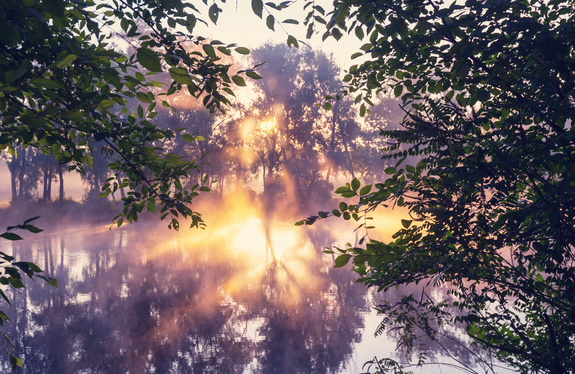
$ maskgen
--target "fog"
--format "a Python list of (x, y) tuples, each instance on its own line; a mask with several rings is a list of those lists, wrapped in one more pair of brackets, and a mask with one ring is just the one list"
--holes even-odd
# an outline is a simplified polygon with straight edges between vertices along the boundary
[[(8, 294), (14, 302), (5, 310), (12, 319), (5, 331), (13, 338), (24, 363), (23, 373), (135, 372), (140, 373), (360, 373), (365, 362), (376, 356), (406, 360), (395, 349), (394, 334), (375, 337), (374, 333), (381, 319), (373, 308), (383, 297), (355, 282), (356, 276), (348, 268), (334, 269), (333, 256), (322, 253), (325, 248), (357, 242), (353, 224), (340, 220), (308, 227), (297, 227), (292, 224), (299, 213), (289, 211), (290, 197), (285, 196), (271, 215), (252, 192), (219, 198), (205, 198), (198, 203), (208, 225), (206, 230), (168, 230), (164, 223), (153, 220), (111, 229), (109, 224), (55, 226), (43, 233), (26, 235), (25, 240), (2, 245), (3, 250), (36, 263), (59, 282), (58, 289), (41, 282), (26, 282), (26, 289)], [(396, 229), (390, 226), (402, 216), (401, 212), (389, 211), (379, 217), (379, 223), (386, 227), (375, 232), (383, 238)], [(429, 361), (449, 362), (441, 353), (433, 350), (432, 342), (424, 342)], [(474, 356), (447, 340), (462, 361), (474, 366)], [(409, 290), (397, 290), (387, 294), (386, 299), (391, 301), (403, 292), (421, 292), (420, 286)], [(8, 371), (7, 357), (1, 357), (0, 362)], [(438, 297), (444, 297), (445, 290), (437, 289)]]

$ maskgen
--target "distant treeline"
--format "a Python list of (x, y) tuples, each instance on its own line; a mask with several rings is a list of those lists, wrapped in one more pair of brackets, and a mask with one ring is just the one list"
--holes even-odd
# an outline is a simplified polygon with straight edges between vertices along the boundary
[[(179, 135), (161, 149), (159, 153), (179, 155), (182, 159), (199, 159), (201, 172), (190, 177), (184, 182), (189, 186), (203, 182), (199, 179), (208, 174), (208, 180), (217, 181), (211, 187), (221, 194), (243, 187), (247, 182), (260, 181), (265, 191), (296, 191), (304, 199), (330, 196), (333, 180), (339, 177), (356, 177), (367, 182), (380, 178), (385, 166), (380, 158), (379, 151), (386, 140), (378, 136), (381, 128), (399, 125), (402, 113), (394, 99), (380, 100), (366, 118), (359, 119), (352, 98), (346, 97), (336, 101), (329, 97), (340, 90), (340, 70), (330, 57), (321, 52), (291, 49), (283, 45), (268, 44), (252, 51), (252, 63), (266, 62), (256, 72), (264, 78), (256, 81), (249, 99), (239, 100), (225, 113), (210, 114), (193, 96), (179, 94), (169, 102), (179, 110), (164, 109), (154, 119), (162, 128), (173, 130), (182, 129), (187, 134), (199, 135), (198, 140), (189, 142)], [(68, 165), (59, 165), (52, 155), (47, 155), (32, 147), (17, 146), (14, 155), (3, 152), (10, 172), (11, 198), (12, 204), (27, 201), (64, 201), (66, 197), (65, 177), (68, 170)], [(107, 165), (117, 156), (114, 150), (102, 142), (94, 142), (91, 151), (93, 162), (91, 166), (85, 165), (82, 179), (86, 186), (85, 202), (99, 196), (101, 188), (112, 174)], [(111, 196), (111, 200), (117, 201), (124, 197), (123, 188)], [(129, 105), (137, 113), (141, 104), (135, 98)], [(58, 191), (52, 191), (57, 182)]]

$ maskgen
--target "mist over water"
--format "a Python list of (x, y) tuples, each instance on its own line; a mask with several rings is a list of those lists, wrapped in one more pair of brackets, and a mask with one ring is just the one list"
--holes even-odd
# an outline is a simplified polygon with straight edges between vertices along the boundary
[[(1, 250), (36, 263), (60, 282), (57, 289), (42, 282), (26, 282), (26, 288), (12, 293), (13, 305), (5, 310), (11, 319), (5, 330), (13, 339), (25, 365), (20, 373), (360, 373), (363, 363), (375, 357), (396, 356), (395, 343), (390, 337), (373, 335), (381, 319), (372, 309), (382, 297), (355, 282), (357, 276), (347, 268), (333, 269), (333, 256), (321, 252), (327, 247), (357, 241), (353, 224), (340, 220), (325, 221), (310, 227), (297, 227), (293, 224), (301, 213), (289, 194), (281, 194), (273, 211), (261, 204), (264, 197), (246, 193), (205, 199), (198, 205), (208, 225), (206, 230), (168, 230), (165, 223), (153, 220), (109, 230), (110, 225), (67, 225), (11, 243), (2, 243)], [(393, 218), (397, 213), (390, 212), (377, 218), (383, 226)], [(10, 369), (7, 357), (1, 356), (0, 363), (4, 372)]]
[(301, 229), (286, 221), (269, 228), (269, 238), (261, 219), (245, 208), (230, 208), (220, 224), (203, 231), (169, 231), (160, 224), (137, 224), (109, 231), (107, 226), (82, 226), (39, 235), (11, 244), (13, 255), (34, 261), (59, 280), (58, 290), (38, 282), (27, 282), (27, 288), (13, 295), (13, 308), (6, 311), (14, 317), (7, 331), (13, 337), (24, 361), (25, 373), (132, 372), (136, 373), (269, 372), (340, 372), (349, 367), (354, 345), (360, 341), (364, 314), (369, 308), (365, 287), (355, 284), (352, 272), (332, 270), (329, 257), (319, 251), (333, 242), (333, 233), (328, 229)]

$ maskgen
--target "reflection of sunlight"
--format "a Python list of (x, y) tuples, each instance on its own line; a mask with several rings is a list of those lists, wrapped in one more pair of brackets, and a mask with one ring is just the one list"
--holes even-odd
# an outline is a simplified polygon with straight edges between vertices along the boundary
[(292, 228), (273, 228), (271, 235), (271, 242), (273, 247), (274, 253), (277, 258), (285, 258), (291, 251), (299, 249), (298, 255), (304, 248), (297, 248), (302, 245), (301, 230), (298, 233), (298, 227)]
[(199, 264), (223, 269), (216, 285), (219, 301), (230, 298), (239, 303), (246, 302), (252, 297), (260, 298), (267, 293), (270, 301), (289, 307), (295, 307), (305, 298), (309, 298), (322, 283), (319, 273), (323, 263), (322, 256), (305, 236), (305, 231), (301, 228), (294, 226), (292, 221), (282, 222), (274, 222), (259, 209), (259, 203), (246, 195), (238, 195), (231, 197), (223, 197), (225, 201), (216, 203), (211, 208), (203, 207), (202, 211), (208, 212), (205, 217), (209, 227), (205, 230), (183, 231), (165, 241), (158, 241), (152, 251), (147, 252), (148, 262), (179, 252), (186, 253), (174, 266), (181, 268), (188, 268), (192, 273)]
[[(101, 242), (87, 230), (81, 230), (82, 237), (66, 236), (60, 240), (66, 244), (50, 244), (50, 254), (38, 243), (39, 253), (54, 260), (55, 268), (59, 269), (59, 257), (65, 255), (65, 261), (77, 267), (79, 276), (73, 276), (71, 269), (57, 275), (65, 285), (70, 304), (65, 305), (67, 311), (75, 312), (74, 323), (66, 322), (73, 337), (81, 336), (87, 347), (98, 346), (101, 338), (111, 348), (96, 357), (114, 357), (118, 348), (130, 350), (126, 364), (139, 369), (155, 361), (149, 357), (187, 355), (195, 360), (189, 367), (197, 368), (209, 361), (221, 365), (215, 358), (237, 356), (245, 363), (235, 364), (234, 368), (250, 366), (253, 358), (253, 372), (268, 372), (264, 362), (277, 356), (298, 357), (311, 352), (318, 357), (326, 352), (343, 357), (349, 354), (349, 339), (355, 339), (360, 310), (354, 304), (362, 302), (361, 297), (349, 297), (354, 278), (350, 272), (328, 273), (323, 266), (330, 258), (321, 253), (322, 246), (330, 244), (332, 226), (305, 228), (293, 226), (294, 219), (283, 206), (290, 204), (283, 198), (273, 206), (282, 212), (274, 215), (261, 208), (264, 201), (253, 192), (231, 196), (213, 195), (195, 205), (208, 224), (207, 230), (187, 230), (181, 221), (181, 231), (166, 230), (165, 223), (145, 222), (104, 232), (106, 240)], [(84, 355), (83, 346), (77, 345), (72, 349)], [(114, 318), (108, 318), (104, 310), (111, 310)], [(173, 365), (177, 372), (188, 371)], [(77, 278), (73, 285), (64, 283)], [(76, 328), (87, 323), (89, 328)], [(62, 324), (53, 324), (54, 328), (61, 328)], [(225, 365), (223, 372), (232, 372)]]
[(265, 235), (261, 226), (261, 220), (258, 218), (250, 218), (242, 224), (233, 225), (236, 227), (231, 227), (230, 234), (231, 249), (234, 251), (249, 253), (253, 255), (265, 251), (266, 246)]

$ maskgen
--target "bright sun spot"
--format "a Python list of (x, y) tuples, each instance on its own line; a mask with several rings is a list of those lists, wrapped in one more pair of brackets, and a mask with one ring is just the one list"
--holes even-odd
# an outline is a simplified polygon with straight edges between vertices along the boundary
[(277, 123), (276, 122), (275, 118), (270, 120), (260, 122), (259, 126), (262, 131), (268, 133), (272, 131), (276, 126)]

